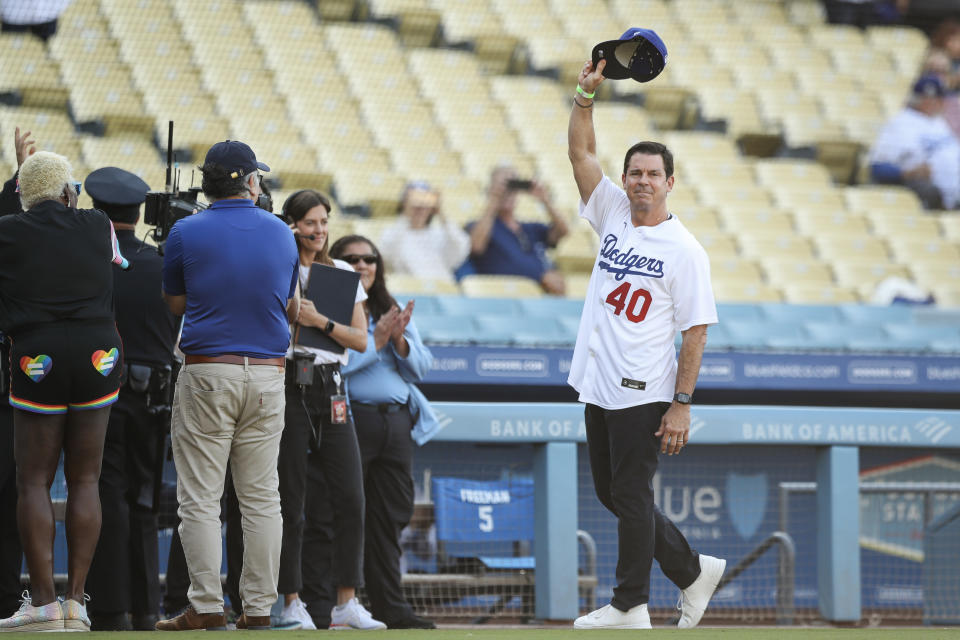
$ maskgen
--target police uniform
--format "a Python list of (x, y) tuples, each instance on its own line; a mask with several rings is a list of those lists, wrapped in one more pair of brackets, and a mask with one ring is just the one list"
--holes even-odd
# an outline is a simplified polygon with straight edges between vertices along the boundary
[[(103, 519), (101, 534), (87, 581), (93, 630), (129, 628), (125, 613), (131, 613), (134, 629), (152, 630), (157, 619), (160, 597), (158, 562), (158, 520), (155, 499), (164, 452), (165, 434), (169, 417), (169, 391), (178, 323), (161, 298), (162, 259), (157, 250), (138, 239), (133, 230), (116, 230), (120, 250), (133, 266), (129, 271), (114, 271), (114, 315), (124, 344), (126, 364), (118, 402), (112, 409), (106, 438), (100, 484)], [(121, 169), (109, 167), (92, 171), (84, 184), (96, 207), (105, 211), (115, 223), (135, 223), (149, 186), (138, 177)]]
[[(22, 548), (17, 527), (16, 510), (17, 499), (16, 480), (16, 467), (13, 453), (14, 447), (13, 413), (8, 401), (10, 373), (9, 362), (10, 343), (6, 336), (1, 336), (0, 350), (0, 514), (4, 514), (0, 521), (0, 616), (6, 617), (17, 611), (22, 590), (20, 578), (22, 563)], [(17, 174), (6, 182), (0, 195), (0, 216), (21, 212), (19, 198), (15, 191)]]

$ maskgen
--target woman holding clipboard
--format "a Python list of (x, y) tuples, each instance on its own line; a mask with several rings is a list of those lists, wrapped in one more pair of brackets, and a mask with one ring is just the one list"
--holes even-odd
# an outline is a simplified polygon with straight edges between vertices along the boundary
[[(344, 628), (382, 629), (386, 626), (374, 619), (355, 598), (355, 589), (362, 584), (364, 505), (361, 463), (356, 433), (347, 410), (340, 368), (347, 363), (347, 349), (364, 352), (367, 341), (367, 324), (363, 305), (368, 296), (358, 282), (349, 326), (334, 321), (319, 311), (306, 294), (302, 299), (300, 313), (292, 331), (293, 339), (287, 366), (285, 422), (278, 462), (283, 530), (278, 590), (286, 598), (282, 617), (300, 621), (303, 629), (315, 629), (314, 619)], [(284, 203), (282, 213), (297, 238), (300, 261), (300, 287), (305, 294), (310, 290), (311, 271), (316, 263), (353, 272), (350, 264), (328, 257), (328, 224), (331, 207), (329, 200), (318, 191), (307, 189), (293, 193)], [(301, 565), (308, 467), (312, 478), (310, 492), (326, 488), (327, 500), (321, 502), (311, 495), (311, 503), (324, 502), (322, 510), (332, 511), (333, 545), (329, 558), (305, 558)], [(337, 596), (333, 611), (308, 611), (298, 595), (304, 586), (302, 567), (331, 567)], [(301, 335), (305, 341), (310, 328), (320, 331), (333, 341), (331, 350), (298, 344)], [(309, 591), (326, 592), (325, 584), (307, 584)], [(323, 571), (315, 578), (327, 582)], [(308, 583), (316, 572), (309, 570)]]

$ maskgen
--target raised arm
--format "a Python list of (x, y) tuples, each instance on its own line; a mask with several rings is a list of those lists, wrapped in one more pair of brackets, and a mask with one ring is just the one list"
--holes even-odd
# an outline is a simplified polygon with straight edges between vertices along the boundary
[[(572, 165), (574, 175), (582, 202), (587, 203), (591, 195), (603, 177), (603, 171), (596, 154), (596, 141), (592, 116), (594, 100), (586, 97), (579, 92), (575, 95), (568, 127), (568, 155)], [(590, 60), (586, 63), (578, 78), (579, 87), (587, 94), (593, 94), (604, 79), (602, 72), (606, 64), (606, 60), (601, 60), (595, 70)]]

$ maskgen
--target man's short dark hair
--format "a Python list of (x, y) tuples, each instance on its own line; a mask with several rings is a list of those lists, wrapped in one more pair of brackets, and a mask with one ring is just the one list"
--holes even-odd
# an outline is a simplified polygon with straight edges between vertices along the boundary
[(642, 141), (629, 148), (625, 156), (623, 173), (626, 174), (631, 159), (634, 154), (638, 153), (646, 155), (659, 155), (662, 157), (666, 178), (672, 177), (674, 171), (674, 165), (673, 156), (670, 150), (664, 145), (660, 143), (651, 141)]
[(201, 188), (208, 200), (213, 201), (239, 195), (247, 191), (246, 182), (248, 176), (242, 176), (235, 178), (231, 177), (227, 169), (218, 164), (212, 163), (206, 163), (200, 169), (202, 176)]

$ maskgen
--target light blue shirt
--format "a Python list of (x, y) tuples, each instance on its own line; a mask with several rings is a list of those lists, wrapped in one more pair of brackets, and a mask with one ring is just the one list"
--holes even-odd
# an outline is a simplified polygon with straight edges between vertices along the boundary
[(345, 377), (348, 398), (351, 403), (372, 404), (392, 403), (408, 404), (416, 422), (410, 436), (420, 445), (428, 441), (441, 427), (427, 399), (413, 383), (421, 381), (432, 365), (433, 355), (423, 343), (412, 319), (403, 332), (411, 352), (405, 357), (401, 357), (390, 341), (380, 350), (375, 349), (374, 334), (375, 323), (371, 320), (368, 326), (367, 349), (362, 353), (350, 350), (348, 363), (342, 370)]

